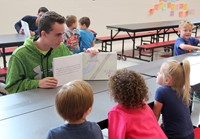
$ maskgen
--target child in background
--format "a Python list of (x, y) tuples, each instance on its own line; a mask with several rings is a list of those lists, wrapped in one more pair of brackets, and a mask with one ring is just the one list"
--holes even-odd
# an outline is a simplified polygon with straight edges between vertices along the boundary
[(83, 52), (85, 48), (86, 49), (93, 47), (95, 44), (95, 39), (94, 35), (89, 29), (90, 23), (90, 19), (87, 17), (83, 17), (79, 20), (80, 28), (80, 35), (79, 39), (80, 43), (80, 51)]
[(16, 23), (15, 22), (15, 27), (16, 31), (20, 34), (24, 34), (24, 30), (22, 29), (21, 20), (22, 20), (28, 23), (31, 35), (31, 36), (38, 35), (39, 35), (38, 28), (38, 27), (40, 20), (41, 16), (45, 13), (49, 11), (48, 10), (46, 7), (40, 7), (38, 10), (37, 16), (33, 16), (27, 15), (25, 16), (20, 20)]
[(178, 38), (177, 39), (174, 45), (174, 55), (179, 55), (184, 54), (190, 52), (192, 52), (194, 50), (200, 50), (200, 47), (197, 46), (199, 42), (199, 40), (193, 37), (191, 37), (192, 33), (193, 26), (194, 26), (191, 22), (184, 20), (183, 22), (182, 20), (179, 26), (180, 33), (180, 37)]
[(109, 139), (167, 139), (167, 138), (162, 130), (158, 124), (158, 123), (154, 114), (150, 107), (146, 104), (145, 100), (149, 99), (148, 98), (148, 89), (144, 80), (142, 76), (134, 71), (132, 71), (125, 69), (121, 69), (123, 70), (117, 70), (109, 79), (108, 84), (111, 91), (111, 95), (118, 104), (111, 109), (108, 115), (108, 123), (109, 121), (108, 133)]
[(156, 91), (155, 96), (154, 108), (154, 112), (158, 120), (159, 120), (160, 114), (162, 114), (163, 124), (163, 129), (165, 133), (169, 139), (194, 139), (193, 127), (192, 122), (190, 116), (189, 106), (190, 100), (190, 66), (188, 61), (186, 60), (182, 60), (184, 61), (180, 63), (176, 61), (167, 62), (163, 63), (158, 74), (157, 79), (157, 83), (161, 85)]
[(79, 34), (79, 30), (77, 28), (77, 20), (76, 16), (72, 15), (70, 15), (66, 17), (66, 23), (67, 27), (65, 31), (65, 38), (64, 42), (65, 44), (69, 49), (71, 51), (74, 53), (78, 53), (80, 52), (79, 41), (78, 42)]
[(47, 139), (99, 139), (103, 139), (103, 136), (100, 127), (95, 123), (87, 121), (86, 120), (87, 115), (91, 112), (92, 107), (93, 103), (93, 92), (91, 87), (88, 83), (84, 81), (80, 81), (76, 80), (68, 83), (63, 86), (60, 90), (56, 96), (56, 101), (55, 99), (56, 107), (56, 108), (60, 116), (65, 120), (65, 124), (49, 131)]

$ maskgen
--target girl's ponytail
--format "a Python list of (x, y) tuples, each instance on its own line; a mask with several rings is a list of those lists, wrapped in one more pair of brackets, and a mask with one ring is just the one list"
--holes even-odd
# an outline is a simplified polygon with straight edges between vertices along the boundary
[(190, 64), (188, 60), (184, 60), (180, 63), (183, 68), (185, 80), (184, 83), (183, 94), (182, 98), (184, 102), (185, 101), (188, 105), (190, 101)]

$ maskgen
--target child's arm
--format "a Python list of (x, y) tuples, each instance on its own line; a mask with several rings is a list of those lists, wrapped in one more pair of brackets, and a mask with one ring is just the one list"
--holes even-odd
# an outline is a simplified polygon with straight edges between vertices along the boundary
[(95, 45), (95, 40), (93, 40), (92, 45), (93, 48)]
[(163, 104), (155, 100), (154, 103), (153, 111), (157, 119), (158, 121), (160, 116), (160, 115), (163, 105)]
[(125, 117), (121, 117), (123, 116), (116, 112), (109, 112), (108, 119), (108, 135), (109, 139), (125, 139), (126, 123), (126, 121), (124, 121)]
[(184, 50), (200, 50), (200, 47), (186, 44), (180, 44), (180, 46), (179, 47)]

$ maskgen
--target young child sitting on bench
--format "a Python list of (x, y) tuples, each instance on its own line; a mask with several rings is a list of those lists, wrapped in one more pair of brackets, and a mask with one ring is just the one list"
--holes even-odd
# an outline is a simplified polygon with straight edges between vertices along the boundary
[(157, 77), (157, 83), (162, 86), (157, 89), (155, 94), (154, 111), (156, 118), (157, 116), (158, 121), (161, 114), (162, 114), (163, 125), (163, 129), (165, 133), (169, 139), (194, 139), (194, 135), (192, 122), (190, 116), (189, 106), (190, 102), (190, 76), (189, 78), (190, 72), (190, 65), (188, 61), (187, 60), (183, 60), (183, 62), (179, 63), (180, 62), (176, 61), (165, 62), (161, 67)]
[(100, 128), (96, 123), (87, 121), (86, 119), (87, 115), (91, 112), (93, 103), (93, 93), (92, 88), (87, 82), (83, 81), (75, 80), (64, 85), (60, 90), (56, 96), (56, 101), (55, 99), (56, 107), (56, 108), (60, 116), (65, 120), (65, 124), (58, 127), (49, 131), (47, 139), (98, 139), (103, 139), (103, 136)]
[(115, 72), (109, 79), (108, 84), (110, 89), (110, 93), (111, 95), (118, 104), (111, 109), (108, 115), (108, 123), (109, 121), (108, 131), (109, 139), (163, 139), (167, 139), (167, 138), (164, 133), (160, 127), (152, 110), (147, 104), (147, 103), (144, 101), (148, 99), (148, 89), (146, 85), (145, 81), (142, 76), (134, 71), (125, 69), (123, 69)]
[(192, 30), (194, 25), (190, 22), (185, 20), (183, 22), (182, 20), (179, 26), (180, 33), (180, 37), (178, 38), (177, 39), (174, 45), (174, 54), (175, 56), (191, 52), (194, 50), (200, 50), (200, 47), (196, 46), (199, 44), (199, 39), (197, 39), (191, 36), (192, 34)]

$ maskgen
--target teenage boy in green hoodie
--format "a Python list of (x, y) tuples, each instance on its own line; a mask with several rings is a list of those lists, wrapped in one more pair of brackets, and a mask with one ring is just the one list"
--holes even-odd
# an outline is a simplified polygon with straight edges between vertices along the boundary
[(73, 53), (62, 43), (63, 39), (65, 19), (64, 17), (56, 13), (51, 11), (52, 12), (47, 12), (41, 17), (38, 29), (39, 34), (39, 38), (30, 38), (26, 39), (25, 43), (15, 51), (13, 53), (8, 66), (8, 71), (6, 83), (6, 90), (10, 93), (14, 93), (32, 89), (39, 88), (56, 88), (57, 84), (57, 80), (53, 77), (52, 68), (52, 62), (53, 58), (63, 56), (70, 55)]

